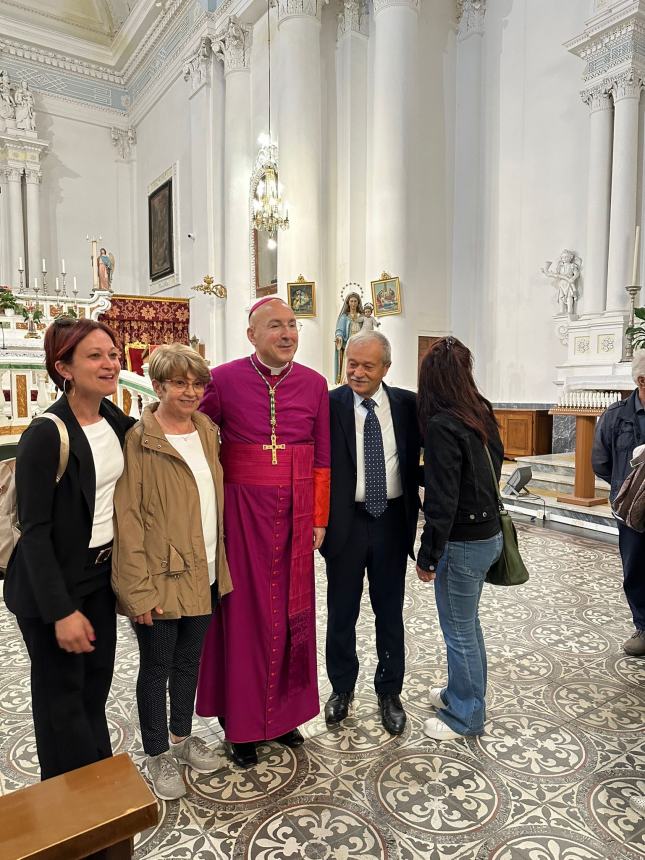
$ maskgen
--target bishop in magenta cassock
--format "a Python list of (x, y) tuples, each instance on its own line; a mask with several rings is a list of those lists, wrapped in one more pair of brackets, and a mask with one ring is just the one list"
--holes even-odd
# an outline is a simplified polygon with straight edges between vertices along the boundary
[(204, 642), (195, 710), (199, 715), (220, 717), (234, 762), (246, 767), (257, 762), (255, 742), (273, 739), (293, 747), (304, 742), (297, 727), (319, 713), (315, 629), (314, 552), (322, 543), (329, 512), (330, 449), (327, 381), (317, 372), (292, 361), (298, 345), (298, 329), (292, 309), (276, 297), (259, 301), (250, 311), (248, 335), (256, 353), (214, 368), (200, 408), (221, 428), (221, 456), (225, 485), (224, 523), (226, 550), (234, 589), (221, 600)]

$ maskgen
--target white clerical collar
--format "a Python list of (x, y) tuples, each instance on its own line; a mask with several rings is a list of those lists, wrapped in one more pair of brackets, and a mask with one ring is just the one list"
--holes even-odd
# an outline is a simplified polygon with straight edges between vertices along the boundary
[(272, 376), (277, 376), (281, 374), (285, 369), (289, 363), (287, 363), (279, 367), (273, 367), (267, 364), (261, 360), (260, 356), (255, 352), (255, 357), (260, 366), (264, 367), (270, 371)]
[(376, 403), (377, 407), (381, 406), (384, 393), (382, 383), (375, 393), (370, 398), (360, 395), (353, 391), (355, 407), (357, 407), (366, 399), (372, 399)]

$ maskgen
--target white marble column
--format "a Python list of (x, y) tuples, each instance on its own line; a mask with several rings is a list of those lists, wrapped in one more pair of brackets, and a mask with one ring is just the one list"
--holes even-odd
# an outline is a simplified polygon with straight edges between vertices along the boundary
[(348, 282), (363, 282), (366, 260), (367, 160), (367, 64), (369, 21), (366, 3), (362, 0), (345, 0), (338, 15), (336, 60), (337, 78), (337, 166), (336, 269), (333, 296), (337, 306), (329, 308), (331, 313), (340, 311), (339, 287)]
[(26, 205), (27, 239), (30, 279), (32, 284), (35, 276), (39, 277), (39, 284), (42, 277), (41, 231), (40, 208), (40, 187), (42, 176), (40, 170), (28, 170), (26, 172)]
[(373, 107), (371, 133), (372, 154), (368, 204), (369, 222), (366, 287), (384, 271), (401, 279), (403, 314), (385, 317), (380, 330), (391, 340), (393, 361), (388, 380), (394, 384), (415, 385), (416, 379), (417, 330), (414, 316), (418, 309), (413, 289), (417, 218), (414, 152), (417, 132), (418, 24), (419, 0), (374, 0), (374, 40)]
[(613, 106), (610, 94), (603, 88), (595, 88), (583, 94), (583, 100), (588, 104), (590, 111), (589, 138), (589, 163), (587, 205), (587, 234), (585, 262), (584, 286), (581, 311), (586, 314), (602, 313), (606, 308), (608, 263), (613, 131)]
[(626, 309), (628, 305), (628, 297), (625, 289), (631, 280), (637, 204), (639, 102), (642, 82), (637, 73), (627, 72), (616, 81), (613, 88), (614, 104), (614, 128), (609, 253), (606, 309), (611, 311)]
[(21, 184), (23, 170), (9, 166), (5, 172), (7, 183), (9, 202), (10, 248), (9, 275), (9, 284), (14, 287), (19, 287), (19, 275), (18, 270), (19, 258), (23, 258), (23, 264), (26, 263), (25, 243), (23, 217)]
[[(331, 364), (333, 345), (329, 337), (323, 348), (322, 324), (325, 308), (321, 279), (322, 272), (321, 257), (321, 96), (320, 17), (323, 0), (278, 0), (278, 48), (274, 55), (280, 63), (276, 78), (278, 107), (279, 180), (289, 212), (290, 229), (278, 233), (278, 281), (280, 294), (286, 298), (286, 283), (297, 279), (301, 273), (305, 279), (317, 282), (317, 318), (304, 320), (300, 332), (300, 344), (297, 357), (299, 361), (320, 371)], [(330, 355), (322, 353), (326, 346)]]
[(228, 293), (225, 309), (226, 347), (226, 359), (231, 360), (248, 354), (250, 347), (246, 334), (250, 301), (250, 216), (249, 187), (252, 168), (251, 107), (251, 85), (250, 62), (252, 32), (250, 28), (242, 27), (236, 19), (230, 18), (216, 48), (217, 55), (223, 60), (225, 77), (224, 186), (225, 212), (224, 264), (225, 282)]
[[(481, 130), (482, 120), (482, 45), (484, 30), (486, 5), (484, 0), (464, 0), (461, 4), (457, 40), (455, 142), (455, 184), (452, 264), (453, 270), (451, 301), (451, 331), (466, 343), (475, 354), (480, 354), (479, 344), (486, 335), (486, 327), (481, 326), (481, 313), (478, 306), (483, 300), (481, 288), (481, 248), (480, 233), (482, 222)], [(472, 312), (463, 312), (468, 306)]]
[(136, 132), (134, 128), (121, 129), (114, 127), (110, 129), (111, 140), (115, 150), (115, 186), (114, 190), (117, 216), (117, 245), (119, 257), (112, 286), (116, 293), (136, 294), (140, 291), (137, 277), (138, 221), (136, 214), (136, 187), (135, 176)]

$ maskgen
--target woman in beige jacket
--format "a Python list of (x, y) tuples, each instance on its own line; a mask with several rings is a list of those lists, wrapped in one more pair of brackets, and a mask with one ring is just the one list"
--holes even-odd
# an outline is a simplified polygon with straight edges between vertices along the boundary
[[(161, 799), (170, 800), (183, 796), (186, 790), (178, 763), (184, 763), (204, 774), (217, 768), (219, 756), (191, 732), (201, 645), (209, 624), (214, 602), (232, 589), (224, 547), (223, 520), (223, 480), (219, 457), (218, 429), (208, 417), (196, 411), (210, 375), (207, 365), (197, 353), (181, 343), (158, 347), (151, 357), (149, 372), (159, 403), (146, 408), (141, 419), (128, 434), (124, 451), (125, 467), (115, 491), (115, 529), (112, 582), (120, 612), (133, 620), (139, 644), (140, 666), (137, 684), (137, 700), (143, 745), (154, 791)], [(166, 715), (166, 687), (170, 698), (170, 726)]]

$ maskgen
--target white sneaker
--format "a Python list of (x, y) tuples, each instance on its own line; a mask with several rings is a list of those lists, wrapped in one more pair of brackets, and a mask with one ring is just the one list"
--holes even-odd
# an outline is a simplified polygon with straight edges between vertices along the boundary
[(198, 773), (211, 773), (222, 766), (222, 759), (220, 753), (208, 747), (204, 741), (198, 737), (192, 735), (177, 743), (171, 743), (171, 751), (174, 757), (180, 762), (187, 765), (192, 769)]
[(425, 719), (423, 727), (424, 733), (429, 737), (436, 740), (441, 741), (462, 738), (463, 736), (453, 730), (439, 718), (434, 717)]
[(445, 687), (435, 687), (430, 689), (429, 694), (429, 703), (433, 708), (438, 709), (445, 708), (445, 704), (440, 694), (445, 690)]
[(148, 756), (146, 762), (147, 768), (155, 795), (163, 800), (176, 800), (186, 794), (186, 788), (182, 776), (174, 759), (168, 751), (156, 756)]
[(629, 802), (631, 808), (645, 817), (645, 795), (637, 795), (630, 797)]

